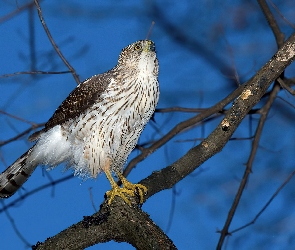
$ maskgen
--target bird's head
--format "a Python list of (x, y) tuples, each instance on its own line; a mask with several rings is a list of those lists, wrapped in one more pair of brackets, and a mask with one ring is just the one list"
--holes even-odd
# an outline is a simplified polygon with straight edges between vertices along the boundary
[(155, 44), (153, 41), (149, 40), (140, 40), (138, 41), (133, 43), (124, 48), (123, 49), (120, 54), (117, 66), (121, 68), (130, 69), (134, 74), (138, 73), (142, 71), (148, 71), (154, 75), (158, 75), (158, 61), (156, 55)]

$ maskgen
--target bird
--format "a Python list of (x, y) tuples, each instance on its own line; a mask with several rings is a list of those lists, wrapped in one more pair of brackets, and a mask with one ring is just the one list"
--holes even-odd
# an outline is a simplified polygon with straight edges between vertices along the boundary
[[(111, 183), (111, 190), (106, 192), (108, 203), (110, 205), (116, 196), (121, 197), (127, 204), (131, 204), (128, 196), (139, 195), (141, 204), (148, 189), (143, 185), (130, 183), (122, 174), (127, 158), (136, 145), (141, 133), (153, 114), (159, 99), (159, 83), (158, 79), (159, 65), (156, 53), (155, 43), (151, 40), (146, 39), (137, 41), (123, 48), (119, 56), (117, 65), (104, 73), (92, 76), (79, 84), (60, 105), (42, 129), (34, 133), (29, 137), (29, 141), (36, 141), (33, 146), (4, 171), (0, 175), (0, 198), (7, 198), (11, 196), (27, 181), (38, 165), (46, 166), (51, 169), (62, 163), (66, 163), (66, 168), (72, 168), (75, 175), (85, 178), (96, 178), (100, 172), (104, 172)], [(118, 186), (114, 176), (121, 180), (122, 187)]]

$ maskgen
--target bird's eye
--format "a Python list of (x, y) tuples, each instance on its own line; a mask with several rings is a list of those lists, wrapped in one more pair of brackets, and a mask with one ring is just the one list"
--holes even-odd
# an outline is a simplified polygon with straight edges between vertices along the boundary
[(134, 49), (137, 50), (141, 50), (142, 48), (143, 47), (139, 44), (135, 45)]

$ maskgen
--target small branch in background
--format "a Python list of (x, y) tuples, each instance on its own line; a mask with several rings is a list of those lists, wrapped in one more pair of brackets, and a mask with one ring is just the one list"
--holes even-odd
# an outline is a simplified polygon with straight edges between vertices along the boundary
[(268, 1), (270, 4), (280, 16), (288, 25), (294, 29), (295, 29), (295, 25), (292, 23), (286, 18), (285, 17), (281, 12), (278, 7), (274, 4), (272, 0), (268, 0)]
[(1, 147), (7, 144), (17, 140), (24, 136), (28, 134), (32, 131), (40, 127), (42, 127), (46, 124), (44, 123), (39, 123), (41, 124), (37, 124), (33, 126), (32, 126), (26, 130), (16, 135), (16, 136), (4, 141), (0, 141), (0, 147)]
[(43, 185), (30, 191), (24, 193), (14, 200), (7, 204), (4, 204), (0, 209), (0, 214), (4, 212), (10, 208), (19, 205), (20, 202), (25, 200), (28, 197), (36, 193), (48, 188), (53, 187), (58, 184), (62, 183), (74, 178), (75, 178), (72, 173), (69, 175), (64, 177), (56, 180), (52, 180), (46, 184)]
[(17, 8), (17, 9), (10, 13), (0, 18), (0, 23), (2, 23), (14, 17), (15, 16), (16, 16), (21, 12), (34, 5), (34, 1), (33, 1), (31, 2), (30, 2), (22, 6)]
[(285, 82), (282, 78), (278, 78), (277, 80), (282, 87), (283, 88), (287, 90), (290, 94), (295, 95), (295, 90), (293, 89), (287, 84)]
[(38, 126), (37, 124), (24, 119), (24, 118), (19, 117), (8, 113), (2, 110), (0, 110), (0, 113), (7, 116), (17, 120), (21, 121), (25, 123), (27, 123), (33, 126)]
[(192, 108), (176, 107), (171, 107), (167, 108), (158, 108), (154, 111), (160, 113), (176, 112), (180, 112), (195, 113), (199, 113), (207, 109), (203, 108)]
[(97, 212), (97, 210), (94, 203), (93, 195), (92, 191), (92, 187), (89, 188), (89, 193), (92, 206), (93, 207), (95, 212)]
[(254, 218), (253, 220), (252, 220), (248, 223), (240, 227), (229, 232), (230, 235), (247, 227), (255, 223), (260, 216), (266, 209), (271, 203), (274, 199), (292, 178), (295, 174), (295, 169), (287, 178), (279, 187), (266, 203), (262, 208), (257, 214)]
[[(31, 244), (26, 240), (17, 227), (13, 218), (10, 214), (8, 210), (5, 210), (5, 213), (8, 219), (9, 220), (12, 227), (19, 239), (24, 243), (27, 248), (29, 248), (33, 245)], [(3, 200), (0, 200), (3, 206), (5, 206)]]
[(283, 33), (281, 32), (279, 27), (276, 21), (267, 4), (265, 0), (258, 0), (258, 2), (267, 21), (275, 37), (278, 48), (279, 48), (283, 45), (285, 37)]
[(35, 10), (34, 12), (34, 7), (33, 5), (29, 7), (29, 36), (30, 60), (30, 69), (31, 71), (35, 71), (36, 70), (37, 60), (38, 59), (36, 55), (36, 42), (35, 25), (34, 18)]
[(56, 72), (50, 71), (24, 71), (22, 72), (17, 72), (9, 74), (0, 75), (0, 78), (10, 77), (24, 74), (67, 74), (72, 72), (70, 71), (60, 71)]
[(44, 29), (53, 47), (59, 56), (67, 67), (68, 67), (78, 85), (80, 82), (80, 81), (79, 77), (74, 69), (66, 59), (61, 52), (55, 42), (51, 35), (51, 34), (46, 24), (42, 14), (41, 8), (39, 4), (38, 0), (34, 0), (36, 6), (38, 11), (39, 18)]
[(176, 197), (180, 195), (178, 194), (181, 192), (177, 192), (176, 187), (176, 186), (175, 184), (172, 188), (172, 195), (171, 206), (169, 216), (168, 222), (165, 232), (167, 235), (170, 230), (172, 223), (175, 211), (176, 201)]

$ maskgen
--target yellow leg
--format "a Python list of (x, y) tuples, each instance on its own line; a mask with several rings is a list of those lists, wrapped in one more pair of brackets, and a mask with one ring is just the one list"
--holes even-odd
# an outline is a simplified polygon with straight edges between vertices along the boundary
[(111, 203), (116, 195), (121, 197), (130, 207), (132, 203), (128, 199), (125, 194), (127, 194), (130, 196), (135, 196), (135, 191), (138, 191), (140, 197), (140, 201), (141, 205), (143, 203), (144, 193), (148, 192), (147, 191), (147, 189), (144, 185), (138, 184), (133, 184), (126, 179), (121, 173), (117, 173), (118, 178), (121, 180), (123, 188), (120, 188), (114, 180), (109, 170), (105, 171), (107, 177), (109, 180), (112, 187), (112, 189), (111, 190), (106, 192), (106, 194), (109, 200), (108, 199), (108, 204), (112, 204)]

